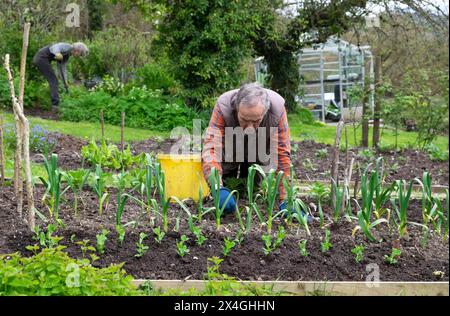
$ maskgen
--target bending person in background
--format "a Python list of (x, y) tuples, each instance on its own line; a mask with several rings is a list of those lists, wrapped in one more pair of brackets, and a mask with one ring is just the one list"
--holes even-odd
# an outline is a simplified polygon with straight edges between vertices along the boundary
[(70, 56), (78, 57), (87, 55), (89, 51), (86, 45), (80, 42), (73, 43), (75, 44), (62, 43), (58, 43), (46, 46), (40, 49), (33, 58), (33, 62), (49, 83), (52, 107), (53, 110), (57, 110), (59, 105), (59, 89), (57, 76), (55, 74), (51, 64), (52, 61), (56, 61), (58, 70), (63, 81), (65, 90), (68, 91), (67, 74), (67, 63)]

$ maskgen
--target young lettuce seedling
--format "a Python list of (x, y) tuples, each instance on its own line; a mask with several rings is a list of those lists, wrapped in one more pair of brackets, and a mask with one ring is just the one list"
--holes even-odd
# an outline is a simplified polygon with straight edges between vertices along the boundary
[(363, 245), (357, 245), (359, 246), (355, 246), (351, 251), (355, 256), (355, 261), (358, 263), (360, 263), (362, 260), (364, 256), (364, 252), (365, 248)]
[(300, 253), (303, 257), (307, 257), (309, 254), (306, 248), (306, 246), (307, 240), (305, 239), (300, 241), (299, 240), (298, 246), (299, 244), (299, 249)]
[(332, 247), (332, 245), (330, 241), (330, 231), (326, 229), (325, 234), (324, 240), (321, 244), (321, 251), (324, 253), (329, 251)]
[(189, 239), (186, 235), (182, 235), (181, 238), (181, 240), (176, 242), (177, 248), (177, 253), (180, 257), (184, 257), (185, 255), (189, 253), (189, 250), (185, 243), (185, 242), (189, 240)]
[(161, 244), (163, 237), (164, 239), (165, 233), (162, 231), (161, 230), (159, 226), (158, 226), (152, 229), (154, 234), (156, 235), (155, 240), (158, 244)]
[(386, 262), (391, 265), (395, 265), (398, 261), (397, 258), (399, 258), (401, 254), (401, 250), (396, 248), (392, 248), (391, 254), (388, 256), (389, 255), (384, 255), (385, 262)]
[(136, 252), (135, 257), (140, 258), (146, 253), (149, 248), (149, 247), (143, 244), (144, 239), (147, 237), (147, 234), (143, 232), (142, 231), (139, 235), (139, 240), (136, 244)]
[(207, 239), (202, 233), (201, 228), (199, 227), (194, 226), (192, 229), (192, 233), (195, 235), (196, 239), (196, 244), (199, 246), (203, 245), (203, 244)]
[(82, 241), (75, 242), (75, 244), (80, 245), (80, 248), (82, 252), (83, 258), (85, 258), (88, 251), (95, 252), (96, 250), (94, 247), (89, 245), (90, 241), (91, 240), (85, 239)]
[(105, 250), (105, 243), (107, 239), (107, 235), (109, 234), (109, 231), (105, 229), (103, 229), (100, 234), (98, 234), (96, 235), (97, 243), (97, 251), (101, 254), (103, 254)]
[(230, 240), (229, 238), (225, 238), (224, 240), (223, 253), (224, 257), (228, 256), (228, 255), (233, 248), (234, 248), (236, 244), (234, 240)]

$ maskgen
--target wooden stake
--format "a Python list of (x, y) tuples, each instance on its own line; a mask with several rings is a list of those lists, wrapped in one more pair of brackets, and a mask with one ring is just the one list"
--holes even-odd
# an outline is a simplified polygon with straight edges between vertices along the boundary
[(0, 182), (3, 187), (5, 180), (5, 174), (4, 157), (4, 153), (3, 134), (3, 116), (0, 116), (0, 169), (1, 175)]
[(102, 109), (100, 112), (100, 116), (101, 130), (102, 140), (104, 140), (104, 113)]
[[(26, 184), (28, 208), (28, 225), (31, 231), (34, 231), (35, 223), (35, 215), (34, 198), (32, 182), (31, 166), (29, 148), (29, 122), (23, 112), (24, 105), (23, 104), (24, 83), (26, 64), (26, 59), (30, 26), (30, 23), (26, 23), (24, 27), (23, 42), (23, 48), (21, 62), (21, 78), (19, 93), (19, 100), (16, 98), (15, 93), (14, 84), (9, 62), (9, 53), (5, 57), (5, 64), (4, 64), (8, 77), (12, 102), (17, 126), (20, 128), (15, 131), (18, 135), (17, 139), (18, 141), (16, 151), (16, 157), (21, 158), (23, 148), (23, 156), (26, 179)], [(21, 167), (17, 169), (20, 183), (16, 183), (19, 185), (18, 207), (21, 209), (18, 209), (20, 216), (22, 215), (23, 201), (23, 183), (21, 177)], [(20, 151), (20, 155), (17, 155), (17, 151)], [(19, 205), (19, 199), (22, 204)], [(21, 100), (22, 104), (18, 102)]]
[(340, 142), (343, 126), (344, 128), (344, 121), (340, 120), (337, 126), (335, 139), (333, 157), (331, 171), (331, 185), (332, 183), (331, 189), (333, 206), (335, 209), (336, 205), (336, 193), (334, 189), (333, 182), (337, 186), (339, 183), (338, 174), (339, 160)]
[(123, 153), (124, 150), (124, 135), (125, 119), (125, 112), (122, 112), (121, 115), (121, 149)]

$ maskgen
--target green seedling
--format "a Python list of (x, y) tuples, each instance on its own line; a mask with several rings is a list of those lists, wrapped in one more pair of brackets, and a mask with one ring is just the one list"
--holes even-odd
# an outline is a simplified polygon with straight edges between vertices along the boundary
[(149, 248), (149, 247), (143, 244), (144, 239), (147, 237), (147, 234), (143, 232), (142, 231), (139, 235), (139, 240), (136, 244), (136, 252), (135, 257), (140, 258), (146, 253)]
[(208, 239), (204, 236), (203, 235), (200, 227), (193, 227), (192, 230), (192, 232), (196, 238), (196, 244), (199, 246), (203, 245), (203, 243)]
[(182, 235), (181, 238), (181, 240), (176, 242), (177, 249), (177, 253), (180, 257), (184, 257), (185, 255), (189, 253), (189, 250), (185, 243), (190, 239), (185, 235)]
[(329, 230), (326, 230), (325, 233), (324, 241), (322, 242), (321, 243), (321, 251), (324, 253), (329, 251), (332, 247), (332, 245), (330, 241), (330, 234), (331, 234)]
[(83, 189), (83, 188), (87, 183), (90, 175), (90, 171), (81, 169), (79, 170), (72, 171), (66, 172), (61, 172), (64, 180), (66, 181), (68, 186), (72, 190), (74, 197), (74, 202), (73, 206), (75, 215), (77, 215), (78, 209), (78, 204), (79, 194)]
[(117, 234), (118, 234), (118, 239), (120, 243), (121, 244), (122, 244), (125, 238), (126, 230), (124, 226), (120, 224), (115, 226)]
[(264, 243), (264, 247), (263, 250), (265, 255), (268, 255), (280, 246), (285, 238), (286, 234), (284, 227), (280, 226), (279, 225), (278, 230), (276, 235), (275, 240), (274, 240), (271, 234), (266, 234), (262, 236), (262, 239)]
[[(62, 173), (59, 169), (57, 164), (58, 156), (57, 154), (52, 154), (49, 162), (45, 156), (43, 156), (44, 162), (44, 166), (47, 173), (47, 180), (42, 177), (39, 178), (43, 184), (46, 189), (42, 199), (47, 206), (49, 211), (50, 217), (55, 219), (59, 223), (59, 212), (60, 200), (64, 193), (71, 187), (67, 186), (63, 191), (61, 191)], [(49, 197), (47, 200), (47, 195)]]
[(118, 191), (117, 192), (117, 200), (116, 221), (116, 225), (121, 225), (124, 209), (129, 196), (128, 194), (125, 194), (126, 182), (127, 173), (123, 171), (118, 174), (113, 175), (113, 180), (116, 187)]
[(330, 196), (330, 191), (329, 187), (319, 182), (315, 182), (309, 187), (311, 195), (317, 200), (317, 209), (319, 214), (320, 222), (320, 227), (322, 228), (324, 224), (324, 217), (322, 205), (326, 200), (329, 200)]
[(401, 254), (401, 250), (396, 248), (392, 248), (391, 254), (388, 256), (389, 255), (384, 255), (384, 261), (391, 265), (395, 265), (398, 261), (397, 259), (399, 258)]
[(53, 224), (49, 224), (47, 227), (47, 231), (45, 232), (40, 230), (40, 226), (36, 225), (34, 230), (35, 236), (32, 236), (34, 240), (38, 241), (41, 247), (49, 248), (53, 248), (57, 246), (59, 242), (63, 239), (63, 237), (53, 236), (53, 233), (57, 230), (57, 226)]
[(85, 258), (88, 251), (94, 252), (97, 250), (94, 247), (89, 245), (90, 241), (91, 240), (85, 239), (84, 240), (76, 242), (75, 244), (79, 245), (82, 253), (83, 258)]
[[(381, 184), (379, 168), (378, 167), (370, 172), (370, 177), (368, 169), (370, 168), (371, 164), (369, 164), (366, 168), (361, 178), (361, 194), (362, 206), (359, 206), (358, 202), (354, 200), (359, 209), (357, 213), (358, 223), (359, 224), (353, 231), (352, 236), (358, 230), (362, 230), (362, 231), (370, 241), (375, 242), (376, 240), (371, 231), (374, 227), (382, 223), (389, 223), (385, 218), (379, 218), (372, 222), (372, 217), (374, 201), (374, 197), (378, 189)], [(377, 160), (378, 166), (382, 160)]]
[(211, 194), (213, 198), (214, 204), (214, 214), (216, 225), (216, 229), (219, 230), (221, 223), (221, 217), (228, 202), (231, 198), (233, 194), (234, 194), (238, 191), (232, 190), (227, 198), (224, 202), (222, 207), (220, 207), (220, 198), (221, 178), (219, 172), (216, 168), (212, 167), (210, 175), (208, 179), (210, 184)]
[(235, 247), (236, 243), (234, 240), (230, 240), (229, 238), (225, 238), (224, 240), (224, 244), (222, 254), (223, 252), (224, 257), (228, 256), (228, 255), (233, 248)]
[(102, 169), (99, 163), (96, 167), (96, 168), (94, 176), (94, 180), (92, 184), (92, 188), (95, 193), (97, 196), (99, 202), (99, 206), (98, 210), (100, 215), (102, 215), (103, 211), (103, 207), (104, 203), (107, 209), (107, 204), (109, 200), (109, 194), (106, 189), (105, 181), (106, 175), (104, 174)]
[(161, 230), (159, 226), (156, 227), (152, 229), (152, 230), (156, 237), (154, 238), (157, 243), (160, 244), (165, 236), (165, 233), (162, 231)]
[(359, 246), (355, 246), (351, 251), (355, 256), (355, 260), (358, 264), (359, 263), (363, 260), (365, 247), (362, 245), (357, 245)]
[(97, 243), (97, 251), (101, 254), (103, 254), (105, 251), (105, 245), (107, 238), (108, 233), (109, 235), (109, 231), (105, 229), (102, 229), (101, 233), (96, 235)]
[(306, 248), (307, 240), (305, 239), (300, 241), (299, 240), (298, 246), (299, 244), (299, 249), (300, 253), (303, 257), (307, 257), (309, 254)]

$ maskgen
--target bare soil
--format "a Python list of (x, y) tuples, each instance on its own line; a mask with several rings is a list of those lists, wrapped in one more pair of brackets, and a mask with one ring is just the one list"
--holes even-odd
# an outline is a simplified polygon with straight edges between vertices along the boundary
[[(383, 241), (371, 243), (359, 232), (352, 238), (352, 231), (356, 223), (350, 223), (343, 219), (336, 225), (330, 224), (332, 249), (322, 254), (321, 245), (325, 232), (315, 220), (310, 226), (312, 236), (307, 236), (303, 229), (297, 229), (297, 225), (290, 227), (283, 222), (276, 220), (274, 232), (278, 225), (285, 225), (288, 233), (281, 246), (271, 254), (266, 256), (263, 252), (263, 243), (260, 237), (266, 230), (260, 227), (254, 217), (253, 229), (240, 245), (235, 247), (221, 265), (221, 272), (245, 280), (318, 280), (341, 281), (364, 281), (373, 268), (370, 264), (377, 264), (381, 281), (428, 281), (449, 280), (449, 256), (448, 239), (444, 242), (438, 235), (432, 234), (426, 247), (421, 247), (420, 242), (423, 236), (420, 228), (409, 224), (409, 236), (405, 239), (399, 239), (395, 230), (391, 232), (386, 225), (381, 225), (376, 228), (376, 235)], [(108, 209), (99, 217), (97, 198), (92, 192), (86, 190), (82, 194), (82, 198), (77, 215), (73, 214), (73, 194), (69, 191), (62, 202), (60, 217), (66, 225), (65, 229), (61, 229), (54, 234), (64, 237), (61, 243), (70, 255), (76, 257), (82, 257), (80, 247), (74, 243), (87, 238), (95, 247), (96, 237), (104, 227), (110, 231), (105, 252), (93, 265), (104, 267), (112, 263), (124, 263), (124, 269), (136, 278), (157, 279), (203, 279), (207, 266), (207, 258), (214, 256), (222, 257), (223, 239), (227, 236), (234, 239), (238, 230), (238, 222), (234, 215), (229, 215), (224, 218), (222, 228), (217, 232), (213, 218), (206, 216), (201, 224), (203, 234), (208, 238), (204, 245), (198, 247), (195, 243), (195, 238), (189, 231), (183, 214), (179, 232), (173, 230), (175, 223), (174, 219), (180, 210), (178, 206), (171, 206), (169, 231), (160, 245), (155, 242), (150, 223), (150, 215), (133, 201), (129, 201), (125, 209), (123, 222), (136, 221), (136, 227), (128, 226), (124, 244), (119, 244), (115, 228), (116, 195), (112, 192)], [(37, 243), (23, 221), (16, 215), (13, 187), (1, 187), (0, 194), (0, 253), (10, 253), (18, 251), (25, 255), (32, 255), (24, 247)], [(176, 242), (183, 233), (191, 239), (187, 242), (190, 253), (181, 259), (176, 252)], [(144, 232), (149, 235), (144, 242), (150, 248), (142, 258), (135, 257), (139, 232)], [(397, 265), (389, 265), (383, 260), (384, 255), (390, 254), (392, 247), (400, 248), (402, 252)], [(412, 201), (408, 216), (411, 221), (421, 222), (420, 201)], [(361, 244), (365, 246), (364, 258), (361, 263), (356, 263), (351, 248)], [(36, 192), (37, 209), (47, 215), (46, 207), (41, 203), (43, 188), (37, 185)], [(306, 238), (309, 256), (303, 258), (299, 253), (298, 242)], [(38, 218), (37, 223), (41, 228), (47, 225)], [(196, 212), (194, 203), (189, 203), (192, 212)], [(330, 215), (330, 208), (325, 205), (325, 212)]]
[[(354, 170), (352, 180), (359, 178), (357, 167), (365, 168), (369, 163), (374, 163), (377, 158), (383, 156), (385, 161), (386, 181), (390, 183), (398, 179), (411, 180), (417, 177), (421, 178), (424, 171), (429, 171), (432, 177), (432, 184), (449, 186), (449, 166), (447, 162), (432, 161), (427, 153), (421, 151), (408, 149), (400, 151), (375, 151), (373, 157), (366, 157), (357, 154), (364, 148), (354, 148), (349, 151), (349, 157), (355, 156)], [(329, 145), (317, 143), (310, 140), (298, 142), (292, 142), (292, 162), (295, 168), (296, 176), (302, 180), (328, 180), (330, 176), (333, 148)], [(75, 169), (84, 167), (90, 167), (88, 163), (84, 162), (80, 152), (82, 147), (87, 144), (88, 140), (68, 135), (52, 132), (50, 136), (56, 140), (54, 151), (59, 156), (58, 161), (59, 166), (64, 169)], [(135, 155), (143, 152), (168, 153), (171, 147), (177, 140), (170, 139), (150, 138), (146, 140), (131, 143), (130, 148)], [(339, 168), (340, 178), (343, 179), (346, 160), (346, 152), (340, 152), (340, 164)], [(32, 158), (36, 162), (42, 162), (42, 157), (36, 155)]]

